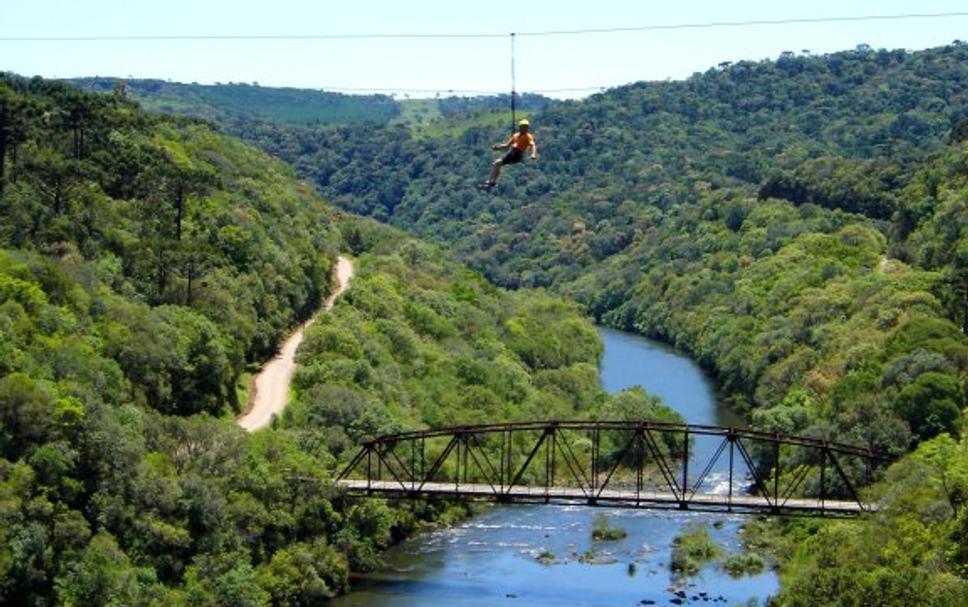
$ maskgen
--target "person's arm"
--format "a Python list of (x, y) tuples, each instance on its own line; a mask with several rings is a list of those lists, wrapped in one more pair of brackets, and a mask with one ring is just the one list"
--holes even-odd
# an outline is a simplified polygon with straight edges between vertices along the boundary
[(531, 145), (531, 159), (533, 160), (537, 160), (538, 154), (537, 149), (536, 140), (532, 138)]
[(492, 146), (493, 151), (494, 150), (506, 149), (510, 148), (513, 143), (513, 135), (503, 144), (496, 144)]

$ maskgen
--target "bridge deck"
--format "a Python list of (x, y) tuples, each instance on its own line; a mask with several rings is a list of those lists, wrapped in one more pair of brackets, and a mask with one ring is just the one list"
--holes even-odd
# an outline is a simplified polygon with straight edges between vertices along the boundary
[(394, 481), (338, 480), (336, 486), (353, 495), (382, 495), (388, 497), (456, 497), (514, 503), (561, 503), (613, 507), (690, 510), (720, 512), (850, 516), (875, 510), (873, 506), (860, 504), (855, 501), (825, 500), (798, 498), (780, 499), (776, 504), (762, 496), (738, 494), (734, 495), (697, 493), (682, 501), (672, 492), (641, 491), (606, 488), (596, 493), (573, 487), (542, 487), (514, 486), (510, 490), (485, 484), (463, 484), (431, 482), (411, 484)]

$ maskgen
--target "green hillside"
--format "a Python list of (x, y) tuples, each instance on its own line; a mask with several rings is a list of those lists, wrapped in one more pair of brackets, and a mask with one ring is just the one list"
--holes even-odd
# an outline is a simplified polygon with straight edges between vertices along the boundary
[(391, 121), (391, 124), (400, 124), (414, 128), (423, 126), (431, 123), (439, 119), (441, 115), (439, 107), (439, 103), (437, 99), (408, 99), (401, 102), (401, 113)]
[(400, 114), (402, 106), (387, 95), (352, 95), (309, 89), (264, 87), (257, 84), (229, 83), (210, 85), (179, 83), (147, 79), (79, 78), (69, 81), (74, 85), (89, 92), (110, 93), (120, 86), (129, 96), (151, 112), (193, 116), (215, 121), (252, 120), (264, 120), (290, 124), (340, 124), (385, 123)]
[[(331, 479), (353, 442), (370, 433), (467, 419), (485, 407), (491, 420), (531, 417), (541, 405), (573, 418), (608, 412), (614, 406), (652, 416), (673, 415), (639, 391), (608, 398), (597, 384), (597, 366), (602, 344), (579, 308), (543, 293), (502, 291), (433, 248), (389, 228), (338, 212), (315, 197), (281, 162), (192, 120), (148, 115), (123, 96), (86, 94), (60, 83), (0, 74), (0, 603), (15, 605), (315, 605), (348, 588), (350, 572), (373, 568), (381, 549), (430, 522), (462, 515), (463, 509), (447, 503), (387, 504), (378, 501), (348, 502), (329, 490)], [(312, 329), (302, 352), (294, 405), (276, 426), (250, 435), (236, 426), (238, 381), (247, 368), (271, 355), (283, 334), (313, 311), (329, 289), (330, 266), (338, 251), (356, 254), (359, 272), (348, 295)]]

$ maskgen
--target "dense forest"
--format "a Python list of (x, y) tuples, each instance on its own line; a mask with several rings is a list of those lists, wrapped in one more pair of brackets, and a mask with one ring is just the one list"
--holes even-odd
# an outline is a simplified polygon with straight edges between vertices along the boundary
[[(783, 605), (955, 605), (968, 604), (968, 440), (964, 436), (968, 311), (968, 45), (959, 42), (923, 52), (857, 49), (823, 56), (787, 53), (772, 61), (725, 63), (680, 82), (641, 83), (530, 111), (542, 158), (507, 170), (493, 195), (475, 190), (509, 124), (503, 109), (438, 105), (439, 120), (414, 126), (403, 120), (331, 125), (282, 124), (236, 115), (216, 125), (284, 159), (334, 203), (450, 247), (480, 275), (445, 260), (430, 246), (322, 206), (279, 165), (189, 119), (153, 118), (138, 111), (121, 90), (96, 99), (44, 81), (4, 79), (0, 127), (5, 285), (0, 291), (5, 372), (0, 384), (4, 467), (4, 597), (13, 602), (97, 603), (92, 593), (109, 585), (137, 602), (284, 604), (344, 589), (349, 568), (367, 568), (386, 542), (451, 511), (446, 504), (397, 511), (380, 504), (343, 504), (315, 491), (358, 438), (377, 431), (499, 416), (671, 415), (639, 391), (609, 398), (598, 389), (594, 371), (600, 346), (580, 310), (604, 323), (661, 338), (694, 355), (756, 426), (869, 445), (897, 459), (866, 490), (881, 510), (858, 522), (787, 522), (750, 526), (745, 542), (767, 546), (780, 558)], [(301, 352), (293, 408), (267, 433), (248, 438), (218, 416), (239, 407), (238, 377), (325, 292), (327, 264), (340, 247), (358, 253), (362, 274), (343, 303), (311, 329)], [(542, 287), (549, 292), (503, 292), (484, 279), (506, 287)], [(293, 469), (306, 483), (286, 482)], [(102, 153), (121, 144), (126, 154)]]
[[(324, 204), (281, 163), (192, 119), (149, 116), (123, 94), (91, 95), (61, 83), (1, 75), (0, 88), (0, 603), (22, 605), (306, 605), (346, 590), (350, 571), (372, 568), (381, 548), (426, 524), (463, 514), (459, 506), (443, 503), (389, 506), (379, 501), (346, 502), (328, 486), (349, 446), (366, 434), (397, 428), (416, 428), (481, 414), (502, 418), (536, 416), (539, 405), (574, 417), (619, 411), (652, 416), (672, 414), (639, 391), (608, 398), (596, 384), (600, 341), (579, 307), (542, 292), (504, 292), (435, 249), (370, 221), (348, 216)], [(313, 328), (305, 344), (293, 408), (272, 428), (249, 435), (232, 420), (246, 400), (245, 371), (271, 353), (284, 332), (312, 312), (329, 289), (330, 264), (340, 250), (358, 255), (359, 273), (348, 296)]]
[(454, 247), (469, 264), (500, 285), (546, 287), (581, 302), (603, 323), (656, 336), (689, 352), (715, 374), (731, 399), (746, 409), (756, 426), (866, 444), (902, 458), (871, 491), (886, 507), (863, 524), (786, 525), (783, 605), (861, 605), (876, 590), (884, 605), (966, 603), (965, 535), (968, 456), (962, 435), (968, 360), (968, 275), (963, 254), (968, 197), (968, 45), (958, 43), (921, 52), (876, 50), (866, 46), (825, 56), (785, 54), (773, 61), (726, 63), (681, 82), (631, 84), (581, 101), (561, 103), (533, 114), (541, 161), (510, 168), (492, 196), (474, 190), (492, 156), (488, 146), (506, 136), (506, 119), (496, 113), (490, 122), (476, 117), (435, 130), (388, 126), (313, 128), (235, 123), (232, 132), (287, 160), (337, 204)]
[[(960, 44), (921, 52), (875, 50), (862, 46), (852, 51), (823, 56), (786, 55), (775, 61), (727, 63), (684, 81), (633, 84), (582, 100), (556, 104), (539, 113), (535, 125), (543, 153), (539, 165), (516, 167), (517, 178), (503, 181), (496, 197), (479, 196), (466, 186), (481, 180), (492, 155), (487, 144), (506, 138), (507, 123), (495, 120), (430, 141), (394, 124), (319, 128), (249, 123), (226, 125), (233, 132), (289, 161), (341, 206), (459, 244), (486, 274), (504, 283), (553, 285), (570, 280), (591, 264), (627, 247), (636, 232), (644, 210), (696, 201), (708, 190), (727, 188), (816, 204), (885, 219), (894, 211), (888, 191), (903, 185), (908, 169), (927, 150), (939, 150), (944, 137), (968, 119), (965, 86), (968, 45)], [(576, 259), (563, 258), (561, 237), (578, 221), (596, 238), (595, 249)], [(512, 240), (525, 228), (535, 228), (549, 246)], [(480, 232), (494, 224), (493, 238), (482, 240)], [(526, 269), (513, 266), (521, 258), (535, 261)]]

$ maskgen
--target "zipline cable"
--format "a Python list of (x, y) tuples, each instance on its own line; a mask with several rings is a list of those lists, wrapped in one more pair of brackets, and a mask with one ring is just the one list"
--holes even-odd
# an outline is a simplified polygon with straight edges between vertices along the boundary
[[(507, 95), (507, 90), (479, 89), (463, 89), (447, 87), (434, 88), (374, 87), (308, 86), (306, 87), (295, 87), (314, 91), (344, 93), (360, 93), (383, 94), (395, 93), (404, 94), (440, 94), (453, 95), (462, 94), (488, 96)], [(570, 87), (526, 90), (523, 94), (536, 94), (573, 92), (602, 91), (624, 85), (609, 84), (611, 85), (594, 85), (579, 87)], [(138, 78), (106, 78), (110, 80), (126, 80), (130, 81), (139, 80)], [(294, 88), (289, 86), (283, 87), (273, 87), (267, 86), (264, 88)], [(206, 86), (220, 86), (218, 85), (202, 85)], [(226, 83), (227, 87), (233, 83)], [(243, 86), (247, 85), (239, 83)]]
[(516, 87), (515, 64), (515, 32), (510, 32), (510, 48), (511, 70), (511, 103), (512, 133), (517, 129), (516, 123)]
[[(357, 87), (324, 86), (306, 87), (312, 90), (317, 90), (335, 92), (370, 93), (433, 94), (457, 94), (500, 95), (507, 94), (507, 91), (478, 89), (460, 89), (447, 87), (433, 88)], [(593, 91), (603, 91), (610, 88), (615, 88), (622, 85), (608, 84), (610, 85), (596, 85), (573, 87), (538, 89), (525, 90), (522, 94), (534, 94)]]
[[(931, 13), (914, 13), (783, 19), (704, 22), (564, 30), (543, 30), (510, 33), (511, 77), (511, 102), (512, 130), (516, 129), (516, 101), (515, 42), (517, 36), (543, 37), (606, 34), (652, 31), (808, 24), (968, 17), (968, 12), (960, 11)], [(482, 39), (505, 37), (506, 33), (365, 33), (331, 34), (175, 35), (101, 35), (79, 36), (0, 36), (0, 42), (106, 42), (129, 41), (221, 41), (328, 40), (382, 39)], [(442, 92), (487, 95), (502, 94), (497, 91), (443, 88), (437, 89), (422, 89), (347, 87), (317, 87), (321, 90), (341, 92), (401, 93), (438, 94)], [(605, 85), (532, 90), (532, 93), (580, 92), (606, 89)]]
[(771, 26), (820, 24), (827, 23), (904, 20), (962, 17), (968, 17), (968, 12), (956, 11), (954, 12), (893, 14), (829, 17), (772, 19), (666, 24), (601, 28), (592, 28), (569, 30), (551, 30), (527, 32), (520, 32), (519, 35), (536, 37), (543, 36), (563, 36), (673, 30), (729, 28), (735, 27)]
[[(107, 42), (130, 41), (212, 41), (233, 40), (256, 41), (291, 40), (352, 40), (385, 39), (490, 39), (506, 38), (507, 33), (485, 32), (467, 32), (445, 33), (418, 32), (414, 33), (359, 33), (337, 34), (310, 33), (302, 34), (185, 34), (163, 35), (88, 35), (66, 36), (0, 36), (0, 42)], [(850, 16), (839, 16), (702, 22), (597, 28), (550, 30), (539, 30), (527, 32), (517, 32), (516, 36), (537, 37), (611, 34), (635, 32), (792, 25), (926, 19), (968, 17), (968, 11), (952, 11), (950, 12), (889, 14)]]

